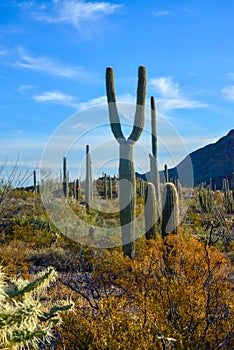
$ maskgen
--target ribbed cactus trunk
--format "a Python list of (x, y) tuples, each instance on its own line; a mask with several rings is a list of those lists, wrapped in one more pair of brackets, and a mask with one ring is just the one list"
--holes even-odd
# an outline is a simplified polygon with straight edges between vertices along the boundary
[(157, 231), (158, 213), (156, 199), (155, 187), (154, 184), (149, 182), (146, 187), (145, 196), (145, 206), (144, 210), (145, 222), (145, 233), (146, 239), (155, 239), (156, 237)]
[(91, 159), (89, 151), (89, 145), (86, 145), (86, 171), (85, 188), (85, 201), (87, 210), (90, 206), (92, 197), (92, 188), (91, 167)]
[(121, 126), (116, 103), (116, 98), (114, 86), (114, 75), (112, 67), (108, 67), (106, 71), (106, 86), (110, 123), (113, 134), (120, 146), (119, 175), (119, 196), (120, 218), (122, 233), (122, 245), (125, 256), (129, 256), (133, 260), (135, 253), (135, 231), (134, 224), (136, 200), (136, 186), (133, 156), (133, 147), (134, 145), (140, 137), (143, 130), (144, 122), (145, 97), (146, 91), (146, 72), (145, 67), (140, 66), (138, 72), (137, 102), (133, 129), (128, 139), (125, 138), (122, 132)]
[(179, 203), (177, 191), (175, 185), (172, 183), (167, 183), (164, 185), (163, 196), (163, 201), (164, 205), (162, 213), (162, 234), (163, 238), (169, 234), (169, 233), (173, 233), (176, 234), (178, 230), (179, 222)]
[(155, 188), (155, 193), (157, 206), (156, 209), (157, 211), (158, 225), (160, 228), (161, 220), (161, 202), (160, 185), (160, 181), (158, 169), (157, 138), (157, 131), (156, 124), (157, 126), (156, 117), (156, 109), (155, 100), (153, 96), (151, 96), (151, 136), (152, 150), (152, 154), (148, 155), (150, 156), (150, 180), (153, 184)]
[(63, 190), (64, 196), (67, 200), (68, 196), (68, 184), (67, 169), (67, 162), (66, 157), (63, 157)]
[(145, 190), (144, 181), (141, 177), (140, 182), (140, 197), (143, 198), (145, 197)]

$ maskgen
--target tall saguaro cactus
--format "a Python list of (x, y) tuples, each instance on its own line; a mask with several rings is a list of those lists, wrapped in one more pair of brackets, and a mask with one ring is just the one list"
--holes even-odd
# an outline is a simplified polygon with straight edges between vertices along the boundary
[(153, 184), (155, 188), (155, 192), (157, 205), (157, 217), (160, 223), (161, 207), (161, 203), (160, 186), (160, 182), (158, 169), (158, 165), (157, 144), (157, 139), (156, 118), (156, 111), (155, 100), (153, 96), (151, 96), (151, 136), (152, 150), (152, 154), (148, 155), (150, 156), (150, 180)]
[(120, 218), (122, 233), (122, 243), (124, 254), (132, 259), (134, 258), (135, 252), (135, 230), (134, 223), (136, 200), (136, 187), (134, 166), (133, 157), (133, 147), (140, 137), (144, 126), (144, 119), (146, 88), (146, 67), (140, 66), (138, 70), (138, 80), (136, 109), (135, 113), (134, 124), (131, 134), (127, 139), (124, 136), (122, 131), (118, 112), (116, 102), (116, 97), (114, 85), (114, 75), (113, 68), (109, 67), (106, 70), (106, 86), (110, 123), (113, 134), (119, 144), (120, 149), (119, 166), (119, 196)]

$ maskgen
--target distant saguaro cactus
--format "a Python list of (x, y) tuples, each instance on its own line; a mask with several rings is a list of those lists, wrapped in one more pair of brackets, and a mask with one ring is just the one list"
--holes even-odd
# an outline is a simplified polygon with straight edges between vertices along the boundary
[(145, 196), (145, 206), (144, 210), (145, 220), (145, 233), (146, 239), (151, 239), (156, 238), (157, 229), (158, 213), (156, 199), (155, 187), (153, 183), (149, 182), (146, 187)]
[(111, 176), (109, 174), (108, 181), (109, 194), (109, 198), (112, 199), (113, 197), (112, 182)]
[(104, 199), (107, 199), (107, 176), (105, 172), (103, 179), (103, 189)]
[(119, 181), (120, 179), (119, 190), (120, 219), (122, 231), (122, 243), (124, 254), (132, 259), (134, 258), (135, 252), (135, 230), (134, 223), (136, 200), (136, 187), (134, 166), (133, 157), (133, 147), (140, 137), (143, 130), (144, 122), (145, 99), (146, 93), (146, 68), (140, 65), (138, 72), (138, 77), (137, 100), (133, 129), (130, 135), (127, 139), (124, 136), (122, 131), (118, 112), (116, 102), (116, 97), (114, 85), (114, 73), (112, 68), (108, 67), (106, 70), (106, 86), (110, 123), (113, 134), (120, 146), (119, 173)]
[(91, 159), (89, 151), (89, 145), (86, 145), (86, 171), (85, 188), (85, 199), (86, 207), (89, 208), (91, 202), (92, 196), (92, 182), (91, 165)]
[(212, 211), (213, 205), (213, 200), (212, 191), (209, 189), (207, 189), (202, 187), (199, 189), (198, 196), (200, 205), (202, 209), (205, 213), (210, 213)]
[(77, 202), (79, 199), (79, 181), (80, 180), (76, 179), (75, 184), (75, 198)]
[(164, 205), (162, 213), (162, 236), (164, 237), (170, 233), (175, 233), (176, 235), (179, 224), (179, 203), (177, 191), (175, 185), (172, 183), (167, 183), (164, 185), (163, 194), (163, 201)]
[(151, 138), (152, 150), (152, 154), (148, 155), (150, 156), (150, 180), (153, 184), (155, 188), (155, 192), (157, 204), (157, 217), (160, 222), (161, 208), (161, 204), (160, 185), (160, 181), (158, 169), (158, 165), (157, 144), (157, 133), (156, 124), (157, 126), (156, 119), (156, 111), (155, 100), (153, 96), (151, 96)]
[(67, 200), (68, 194), (68, 180), (67, 165), (66, 157), (63, 157), (63, 190), (64, 196)]
[(164, 170), (165, 182), (168, 183), (169, 181), (168, 167), (166, 163), (164, 166)]
[(33, 180), (34, 186), (33, 184), (34, 191), (33, 189), (34, 193), (37, 193), (37, 183), (36, 174), (36, 170), (34, 170), (33, 173)]

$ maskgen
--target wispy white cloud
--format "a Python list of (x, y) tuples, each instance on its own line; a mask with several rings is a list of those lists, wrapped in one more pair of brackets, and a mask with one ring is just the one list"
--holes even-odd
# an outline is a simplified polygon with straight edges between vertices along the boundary
[(50, 23), (62, 23), (69, 24), (77, 28), (80, 28), (81, 24), (85, 22), (93, 22), (99, 20), (104, 17), (112, 14), (119, 10), (123, 5), (119, 4), (115, 4), (110, 2), (100, 1), (102, 2), (94, 1), (90, 2), (69, 0), (57, 0), (53, 2), (53, 6), (52, 13), (49, 15), (43, 11), (39, 13), (34, 13), (34, 19), (45, 22)]
[(155, 91), (160, 93), (162, 96), (169, 97), (174, 97), (179, 96), (180, 91), (178, 83), (174, 83), (171, 77), (170, 76), (168, 77), (162, 77), (158, 78), (150, 79), (149, 84)]
[(183, 94), (178, 83), (175, 83), (169, 75), (168, 77), (163, 77), (152, 79), (150, 79), (149, 84), (150, 89), (158, 94), (157, 101), (163, 111), (166, 111), (174, 109), (188, 109), (201, 108), (208, 107), (208, 105), (204, 103), (191, 99), (183, 95)]
[(31, 85), (27, 84), (23, 85), (20, 85), (18, 88), (18, 90), (20, 93), (24, 93), (30, 90), (32, 90), (35, 88)]
[(229, 100), (234, 101), (234, 85), (229, 85), (231, 86), (228, 86), (222, 89), (221, 91), (224, 97)]
[(38, 57), (28, 55), (22, 47), (21, 46), (18, 50), (18, 52), (19, 58), (15, 61), (15, 65), (19, 67), (32, 70), (41, 71), (51, 74), (67, 78), (71, 78), (82, 77), (86, 76), (86, 73), (85, 73), (83, 68), (78, 66), (76, 67), (69, 66), (61, 64), (50, 59), (49, 58), (40, 56)]
[(77, 108), (78, 106), (78, 105), (75, 100), (75, 97), (71, 96), (72, 95), (65, 94), (59, 91), (47, 91), (40, 94), (33, 96), (33, 99), (37, 102), (42, 102), (60, 104)]
[(159, 11), (155, 11), (154, 10), (153, 15), (158, 17), (162, 16), (166, 16), (171, 14), (171, 12), (170, 11), (162, 10), (157, 10)]

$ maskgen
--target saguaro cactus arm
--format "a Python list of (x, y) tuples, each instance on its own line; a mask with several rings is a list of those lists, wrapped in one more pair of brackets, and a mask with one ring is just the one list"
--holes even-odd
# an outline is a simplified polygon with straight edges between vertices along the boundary
[(145, 107), (146, 87), (146, 69), (144, 66), (140, 66), (138, 70), (138, 78), (137, 97), (137, 101), (135, 114), (133, 130), (128, 138), (128, 140), (135, 143), (140, 137), (144, 127), (144, 119), (145, 121), (144, 114)]
[(109, 113), (109, 117), (110, 121), (111, 129), (114, 135), (114, 136), (119, 143), (126, 139), (125, 138), (122, 132), (118, 111), (116, 103), (116, 97), (114, 83), (114, 72), (112, 67), (108, 67), (106, 70), (106, 85), (107, 97)]

